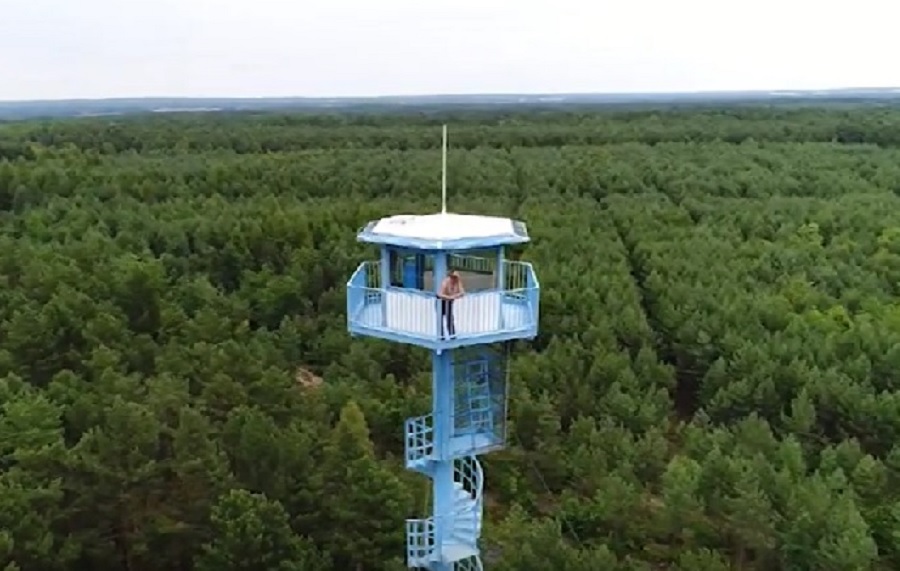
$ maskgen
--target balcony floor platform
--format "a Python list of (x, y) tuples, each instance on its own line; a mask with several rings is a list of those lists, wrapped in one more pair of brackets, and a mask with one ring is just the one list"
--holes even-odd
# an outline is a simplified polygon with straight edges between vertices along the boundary
[(439, 332), (440, 299), (418, 291), (405, 291), (401, 289), (379, 290), (378, 295), (369, 295), (366, 303), (362, 303), (350, 320), (350, 329), (352, 333), (371, 336), (438, 349), (448, 349), (461, 346), (533, 337), (537, 334), (534, 313), (525, 299), (511, 297), (501, 292), (484, 292), (470, 293), (453, 303), (456, 332), (455, 338), (441, 339)]

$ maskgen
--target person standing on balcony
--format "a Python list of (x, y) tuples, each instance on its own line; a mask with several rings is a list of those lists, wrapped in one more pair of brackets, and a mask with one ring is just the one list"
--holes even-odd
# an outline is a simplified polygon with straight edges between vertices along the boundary
[(456, 270), (452, 270), (443, 280), (439, 289), (438, 296), (441, 300), (442, 340), (444, 337), (444, 320), (446, 320), (446, 328), (447, 332), (452, 339), (456, 336), (455, 325), (455, 320), (453, 312), (453, 302), (463, 296), (465, 292), (462, 282)]

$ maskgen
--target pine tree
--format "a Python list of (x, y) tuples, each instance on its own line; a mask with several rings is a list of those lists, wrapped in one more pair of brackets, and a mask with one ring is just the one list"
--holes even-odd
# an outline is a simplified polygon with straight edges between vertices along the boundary
[(339, 422), (333, 429), (325, 450), (321, 476), (321, 496), (324, 500), (321, 541), (333, 555), (339, 568), (354, 568), (358, 570), (377, 567), (384, 553), (400, 552), (403, 547), (404, 520), (409, 511), (410, 499), (407, 491), (396, 476), (384, 467), (375, 456), (364, 414), (352, 400), (342, 409)]
[(326, 556), (319, 552), (310, 541), (293, 533), (289, 525), (287, 513), (279, 502), (270, 500), (262, 494), (255, 494), (242, 490), (231, 490), (220, 498), (213, 508), (211, 516), (213, 541), (204, 545), (195, 562), (195, 571), (327, 571), (332, 568)]

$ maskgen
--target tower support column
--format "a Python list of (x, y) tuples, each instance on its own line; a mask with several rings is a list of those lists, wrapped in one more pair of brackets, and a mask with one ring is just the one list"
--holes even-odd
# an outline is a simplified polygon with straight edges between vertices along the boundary
[(433, 434), (434, 457), (438, 460), (434, 465), (433, 484), (435, 539), (438, 546), (449, 540), (452, 529), (452, 514), (454, 498), (453, 475), (453, 460), (451, 446), (453, 427), (454, 389), (453, 350), (446, 350), (432, 353), (433, 368), (433, 385), (432, 389), (434, 429)]

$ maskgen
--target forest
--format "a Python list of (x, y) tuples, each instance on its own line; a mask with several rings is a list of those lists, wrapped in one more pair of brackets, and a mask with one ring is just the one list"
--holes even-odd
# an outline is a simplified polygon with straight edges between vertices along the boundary
[(377, 254), (355, 239), (365, 222), (390, 214), (435, 212), (440, 208), (440, 123), (450, 123), (449, 208), (456, 212), (509, 216), (526, 222), (533, 241), (522, 252), (542, 280), (540, 335), (512, 347), (508, 448), (484, 457), (488, 506), (481, 548), (486, 569), (500, 571), (889, 571), (900, 565), (900, 109), (836, 107), (601, 110), (370, 115), (190, 114), (16, 122), (0, 125), (0, 565), (6, 571), (94, 570), (99, 571), (398, 571), (404, 568), (404, 519), (428, 513), (430, 481), (403, 468), (403, 420), (430, 409), (430, 360), (426, 350), (347, 334), (346, 283), (357, 264)]

